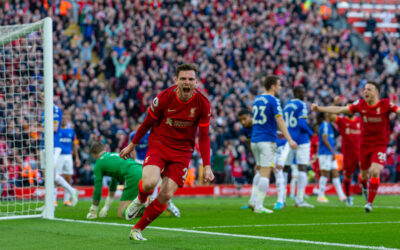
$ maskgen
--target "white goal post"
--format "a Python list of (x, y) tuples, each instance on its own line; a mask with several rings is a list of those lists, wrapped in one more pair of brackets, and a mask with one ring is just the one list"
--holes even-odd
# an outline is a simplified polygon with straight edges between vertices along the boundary
[[(0, 26), (0, 172), (0, 219), (11, 219), (41, 217), (49, 219), (54, 219), (54, 207), (53, 203), (54, 181), (53, 153), (45, 153), (44, 165), (49, 167), (40, 166), (41, 135), (41, 131), (44, 125), (44, 152), (53, 152), (54, 145), (53, 112), (53, 52), (52, 19), (48, 17), (35, 23), (5, 26)], [(45, 172), (45, 194), (43, 203), (43, 190), (41, 177), (39, 169)], [(44, 124), (42, 124), (42, 114), (44, 110)], [(44, 91), (44, 102), (42, 96)], [(44, 206), (44, 210), (39, 209)]]

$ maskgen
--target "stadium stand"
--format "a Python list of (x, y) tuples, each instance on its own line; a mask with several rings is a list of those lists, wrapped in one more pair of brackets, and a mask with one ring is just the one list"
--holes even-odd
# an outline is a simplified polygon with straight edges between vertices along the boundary
[[(240, 130), (236, 115), (241, 107), (249, 106), (254, 98), (262, 89), (261, 79), (264, 73), (279, 75), (283, 79), (284, 89), (281, 94), (283, 104), (293, 95), (287, 89), (301, 84), (307, 88), (307, 101), (327, 104), (332, 103), (332, 96), (341, 95), (343, 103), (359, 96), (367, 79), (375, 80), (383, 84), (383, 91), (394, 103), (400, 104), (399, 71), (400, 42), (398, 38), (399, 16), (394, 13), (400, 9), (398, 1), (389, 0), (337, 2), (288, 0), (278, 1), (203, 1), (139, 0), (115, 1), (65, 1), (18, 0), (14, 1), (0, 1), (0, 25), (7, 25), (34, 22), (46, 16), (52, 16), (54, 23), (54, 74), (56, 103), (64, 110), (72, 111), (73, 123), (79, 142), (82, 165), (76, 167), (76, 182), (80, 184), (91, 183), (89, 163), (93, 162), (87, 152), (90, 141), (99, 139), (110, 146), (109, 150), (118, 151), (128, 144), (128, 135), (134, 124), (143, 118), (144, 113), (154, 97), (163, 89), (173, 84), (174, 68), (178, 63), (191, 62), (199, 66), (201, 83), (199, 87), (208, 95), (212, 104), (211, 139), (213, 153), (221, 152), (242, 162), (237, 149), (241, 143)], [(351, 38), (356, 35), (354, 31), (363, 33), (367, 25), (367, 12), (377, 22), (375, 30), (369, 35), (370, 47), (366, 55), (357, 50), (357, 46)], [(354, 29), (333, 29), (330, 11), (320, 12), (319, 2), (345, 15)], [(397, 156), (400, 152), (400, 120), (393, 120), (394, 133), (390, 144), (395, 147)], [(0, 138), (0, 153), (12, 152), (12, 145), (3, 145)], [(243, 164), (244, 173), (254, 163), (249, 155), (248, 161)], [(0, 120), (0, 129), (5, 129), (4, 120)], [(230, 153), (222, 148), (230, 144)], [(5, 110), (0, 101), (0, 113)], [(315, 117), (310, 117), (311, 122), (315, 124)], [(228, 177), (219, 181), (229, 181)]]

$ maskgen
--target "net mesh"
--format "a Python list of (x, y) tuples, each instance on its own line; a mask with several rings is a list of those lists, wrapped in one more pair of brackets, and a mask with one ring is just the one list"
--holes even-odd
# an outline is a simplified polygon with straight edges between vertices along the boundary
[(43, 199), (44, 192), (42, 176), (40, 169), (40, 152), (42, 124), (41, 117), (44, 102), (41, 97), (44, 88), (43, 75), (43, 51), (42, 28), (38, 29), (38, 25), (24, 25), (6, 26), (0, 27), (0, 147), (0, 217), (11, 216), (41, 214), (39, 207), (44, 205)]

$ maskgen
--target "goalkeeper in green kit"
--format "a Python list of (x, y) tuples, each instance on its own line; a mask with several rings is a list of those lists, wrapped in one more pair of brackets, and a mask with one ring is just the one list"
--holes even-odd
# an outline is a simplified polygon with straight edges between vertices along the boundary
[(101, 218), (106, 217), (112, 203), (113, 197), (116, 190), (118, 182), (120, 183), (124, 183), (124, 188), (120, 200), (118, 211), (118, 217), (124, 218), (123, 212), (128, 205), (138, 196), (138, 184), (142, 177), (142, 165), (131, 159), (125, 160), (119, 157), (119, 153), (112, 153), (106, 152), (103, 144), (99, 142), (95, 142), (91, 147), (91, 153), (96, 161), (94, 169), (94, 185), (93, 202), (87, 215), (87, 219), (93, 219), (97, 218), (98, 209), (102, 191), (102, 184), (103, 176), (109, 176), (113, 178), (109, 186), (109, 192), (104, 207), (100, 210), (99, 217)]

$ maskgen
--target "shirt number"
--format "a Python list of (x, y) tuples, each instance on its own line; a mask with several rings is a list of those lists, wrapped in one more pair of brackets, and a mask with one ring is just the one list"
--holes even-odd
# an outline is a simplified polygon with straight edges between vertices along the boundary
[(381, 152), (378, 152), (378, 158), (381, 162), (385, 162), (386, 160), (386, 154)]
[(297, 126), (297, 120), (294, 116), (294, 111), (290, 112), (289, 114), (289, 112), (285, 112), (284, 114), (284, 118), (285, 122), (288, 127), (293, 128)]
[[(262, 125), (266, 123), (267, 122), (267, 118), (265, 114), (265, 106), (253, 106), (253, 125), (257, 124)], [(256, 117), (259, 115), (261, 117)]]

